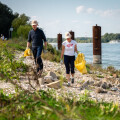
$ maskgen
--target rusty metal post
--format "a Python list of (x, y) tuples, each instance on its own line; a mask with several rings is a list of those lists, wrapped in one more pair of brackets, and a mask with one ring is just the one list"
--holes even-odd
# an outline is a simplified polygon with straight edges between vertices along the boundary
[(68, 32), (72, 35), (71, 39), (74, 40), (75, 40), (74, 33), (72, 30)]
[(101, 58), (102, 60), (101, 53), (101, 28), (99, 25), (98, 27), (96, 23), (96, 26), (93, 26), (93, 63), (96, 64), (101, 64), (102, 62), (102, 61)]
[(61, 50), (62, 46), (62, 34), (59, 33), (57, 36), (58, 46), (58, 50)]

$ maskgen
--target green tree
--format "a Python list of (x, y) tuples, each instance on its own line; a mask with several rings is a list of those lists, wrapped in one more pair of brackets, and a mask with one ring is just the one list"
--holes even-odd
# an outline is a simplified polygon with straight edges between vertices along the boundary
[(111, 40), (120, 40), (120, 33), (115, 33), (117, 34), (112, 33), (108, 34), (109, 33), (105, 33), (102, 37), (102, 42), (109, 42)]
[(15, 30), (16, 30), (22, 25), (28, 25), (29, 23), (28, 22), (30, 18), (31, 17), (29, 17), (24, 14), (22, 14), (20, 15), (12, 21), (12, 25)]
[(11, 24), (14, 18), (16, 18), (17, 13), (13, 14), (13, 13), (12, 9), (7, 6), (8, 5), (2, 4), (0, 1), (0, 34), (3, 34), (5, 37), (9, 37), (9, 30), (11, 26)]
[(17, 30), (18, 37), (19, 36), (21, 36), (25, 38), (26, 40), (28, 37), (28, 35), (29, 31), (33, 28), (29, 25), (27, 25), (23, 26), (25, 25), (20, 25), (20, 26)]

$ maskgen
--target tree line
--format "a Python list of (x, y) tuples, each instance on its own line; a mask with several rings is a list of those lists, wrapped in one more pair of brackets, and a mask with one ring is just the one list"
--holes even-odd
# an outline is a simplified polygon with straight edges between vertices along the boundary
[(5, 37), (9, 38), (10, 37), (9, 32), (10, 34), (10, 30), (11, 26), (13, 28), (12, 37), (17, 37), (21, 36), (25, 38), (29, 37), (28, 36), (28, 32), (29, 32), (31, 28), (30, 21), (29, 22), (30, 18), (31, 17), (26, 16), (25, 14), (21, 14), (21, 15), (18, 13), (17, 12), (13, 13), (12, 9), (10, 8), (6, 5), (0, 2), (0, 36), (2, 33)]
[[(0, 2), (0, 34), (3, 34), (5, 37), (9, 38), (9, 31), (12, 26), (13, 28), (12, 37), (22, 37), (26, 39), (27, 39), (28, 35), (28, 33), (32, 28), (30, 24), (30, 17), (25, 15), (24, 13), (22, 14), (16, 13), (18, 12), (13, 13), (12, 9), (10, 8), (6, 5)], [(111, 40), (120, 40), (120, 33), (115, 33), (117, 34), (111, 33), (105, 33), (101, 38), (102, 43), (106, 43), (110, 41)], [(76, 37), (75, 40), (79, 43), (91, 43), (92, 41), (92, 37)], [(57, 42), (57, 37), (55, 38), (47, 38), (48, 42), (53, 43)], [(63, 37), (63, 41), (65, 40)]]
[[(102, 36), (101, 37), (101, 42), (103, 43), (107, 43), (111, 41), (112, 40), (120, 40), (120, 33), (106, 33)], [(76, 37), (75, 40), (79, 43), (92, 43), (93, 39), (92, 37)], [(48, 38), (48, 41), (52, 43), (56, 43), (57, 42), (57, 38)], [(66, 39), (63, 38), (62, 40), (64, 41)]]

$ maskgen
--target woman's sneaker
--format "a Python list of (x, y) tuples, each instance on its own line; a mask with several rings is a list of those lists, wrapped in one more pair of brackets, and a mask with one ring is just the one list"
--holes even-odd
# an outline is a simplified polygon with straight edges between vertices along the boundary
[(74, 82), (74, 78), (72, 78), (71, 81), (72, 85)]
[(70, 82), (69, 83), (68, 81), (67, 86), (70, 87)]

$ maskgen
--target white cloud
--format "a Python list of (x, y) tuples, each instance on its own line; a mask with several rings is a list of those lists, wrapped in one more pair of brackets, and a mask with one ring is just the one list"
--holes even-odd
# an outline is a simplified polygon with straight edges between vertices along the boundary
[(104, 13), (101, 15), (106, 17), (109, 16), (114, 16), (118, 15), (116, 16), (120, 15), (120, 9), (115, 9), (117, 10), (108, 10), (102, 12)]
[(92, 21), (84, 21), (84, 24), (88, 24), (87, 25), (92, 23)]
[(74, 23), (78, 23), (80, 21), (76, 20), (71, 21)]
[(88, 12), (86, 13), (90, 13), (89, 14), (94, 12), (96, 10), (92, 8), (88, 8), (86, 11)]
[(40, 19), (40, 17), (36, 16), (31, 16), (31, 20), (35, 20), (39, 21)]
[(60, 23), (62, 21), (58, 20), (54, 20), (56, 21), (52, 21), (45, 24), (48, 25), (52, 26), (50, 25), (56, 25)]
[(120, 15), (120, 9), (112, 10), (113, 9), (109, 10), (104, 10), (106, 11), (100, 10), (98, 10), (94, 13), (97, 15), (101, 15), (99, 16), (105, 17), (118, 16)]
[(76, 12), (79, 13), (84, 11), (85, 7), (83, 6), (79, 6), (76, 8)]
[(111, 16), (115, 13), (114, 12), (113, 10), (105, 10), (107, 11), (103, 11), (103, 16)]
[(101, 10), (97, 10), (93, 8), (87, 8), (84, 6), (80, 6), (76, 8), (76, 13), (78, 14), (82, 12), (89, 14), (93, 14), (98, 15), (104, 17), (118, 16), (120, 15), (120, 9), (115, 9)]

